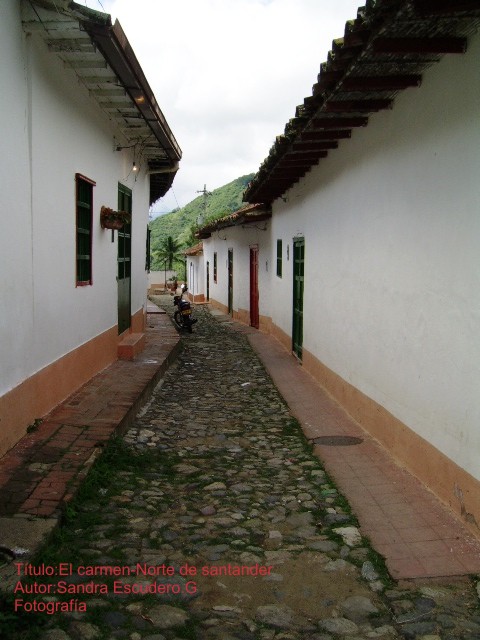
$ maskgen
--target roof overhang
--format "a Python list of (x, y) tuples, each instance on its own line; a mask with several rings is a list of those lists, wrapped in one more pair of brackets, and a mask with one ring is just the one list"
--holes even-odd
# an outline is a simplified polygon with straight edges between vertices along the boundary
[(71, 68), (101, 108), (117, 126), (123, 137), (117, 148), (133, 148), (137, 157), (145, 159), (150, 175), (150, 204), (166, 194), (172, 183), (182, 155), (181, 150), (159, 106), (128, 40), (119, 22), (111, 23), (111, 15), (90, 9), (69, 0), (30, 0), (22, 4), (22, 18), (24, 31), (38, 33), (43, 39), (51, 52), (57, 55), (67, 67)]
[(262, 203), (247, 205), (233, 213), (218, 219), (200, 228), (195, 234), (198, 238), (203, 239), (209, 238), (215, 231), (229, 227), (251, 225), (270, 219), (272, 215), (270, 207)]
[(201, 242), (185, 250), (184, 253), (185, 256), (198, 256), (203, 254), (203, 242)]
[(393, 107), (395, 97), (400, 91), (420, 85), (423, 71), (436, 63), (446, 54), (461, 54), (466, 51), (468, 37), (480, 27), (480, 0), (367, 0), (365, 7), (360, 7), (355, 20), (347, 22), (344, 37), (334, 41), (326, 62), (322, 64), (312, 92), (296, 110), (295, 117), (288, 122), (283, 135), (278, 136), (266, 159), (244, 193), (244, 202), (271, 202), (280, 197), (306, 174), (315, 165), (326, 161), (328, 154), (338, 147), (347, 144), (354, 128), (367, 126), (370, 114)]

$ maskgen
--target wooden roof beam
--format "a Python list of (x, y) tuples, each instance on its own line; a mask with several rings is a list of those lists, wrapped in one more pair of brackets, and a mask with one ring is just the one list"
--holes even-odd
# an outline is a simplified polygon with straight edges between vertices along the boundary
[(343, 72), (339, 71), (324, 71), (322, 70), (318, 76), (318, 82), (314, 84), (312, 90), (313, 96), (319, 95), (326, 90), (333, 88), (336, 84), (343, 76)]
[(318, 160), (321, 158), (326, 158), (328, 154), (328, 151), (322, 151), (322, 155), (317, 155), (313, 157), (302, 158), (298, 158), (296, 154), (290, 154), (280, 159), (277, 166), (293, 167), (298, 166), (309, 166), (313, 160)]
[(388, 75), (386, 76), (352, 76), (345, 78), (341, 86), (341, 90), (346, 91), (387, 91), (402, 90), (411, 87), (417, 87), (421, 85), (422, 75)]
[(327, 140), (346, 139), (351, 138), (351, 129), (346, 129), (336, 130), (332, 130), (322, 131), (306, 131), (302, 132), (301, 136), (301, 140), (307, 141), (318, 140)]
[(334, 149), (338, 148), (338, 142), (335, 140), (328, 141), (310, 141), (304, 142), (302, 141), (293, 143), (292, 147), (293, 151), (312, 151)]
[(302, 177), (309, 168), (310, 170), (310, 166), (308, 167), (279, 167), (275, 169), (272, 174), (273, 177), (277, 177), (294, 178)]
[(273, 177), (273, 174), (270, 174), (270, 176), (264, 180), (265, 184), (267, 184), (272, 187), (285, 187), (285, 185), (291, 184), (291, 180), (281, 177), (283, 178), (277, 178)]
[(281, 160), (277, 166), (278, 169), (282, 169), (295, 168), (307, 170), (312, 166), (318, 163), (319, 158), (315, 158), (308, 160)]
[(320, 150), (318, 151), (302, 151), (294, 153), (293, 152), (289, 153), (284, 156), (283, 160), (307, 161), (311, 161), (313, 160), (327, 157), (328, 152), (324, 150)]
[(391, 108), (394, 100), (388, 99), (373, 99), (371, 100), (344, 100), (328, 101), (324, 107), (326, 112), (344, 113), (345, 112), (374, 112), (385, 109)]
[(367, 43), (370, 37), (371, 33), (370, 29), (357, 29), (349, 32), (345, 32), (344, 39), (344, 47), (353, 47), (363, 45)]
[(480, 0), (414, 0), (415, 10), (422, 15), (448, 14), (453, 15), (459, 12), (468, 11), (476, 11), (480, 10)]
[(312, 121), (312, 126), (316, 128), (333, 129), (340, 128), (363, 127), (368, 124), (368, 117), (333, 117), (329, 118), (314, 118)]
[(467, 39), (459, 37), (403, 38), (395, 38), (381, 37), (374, 40), (373, 45), (373, 52), (376, 54), (436, 54), (465, 53), (467, 46)]

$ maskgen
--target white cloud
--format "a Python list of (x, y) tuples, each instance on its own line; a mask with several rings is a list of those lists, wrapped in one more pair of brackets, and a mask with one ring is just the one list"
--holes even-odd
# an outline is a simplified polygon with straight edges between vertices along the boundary
[(244, 174), (256, 171), (267, 154), (277, 134), (282, 133), (287, 120), (295, 115), (295, 107), (310, 95), (322, 62), (326, 59), (332, 39), (343, 36), (345, 22), (356, 17), (359, 0), (174, 0), (98, 0), (83, 0), (92, 8), (103, 9), (119, 20), (136, 54), (161, 108), (183, 152), (181, 166), (171, 191), (153, 207), (155, 212), (166, 212), (193, 199), (205, 183), (210, 191)]

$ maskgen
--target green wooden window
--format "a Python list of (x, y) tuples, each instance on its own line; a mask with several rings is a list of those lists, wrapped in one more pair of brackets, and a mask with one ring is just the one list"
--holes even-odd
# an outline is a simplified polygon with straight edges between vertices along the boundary
[(282, 241), (281, 239), (277, 239), (277, 246), (276, 267), (276, 274), (280, 279), (282, 276)]
[(93, 189), (95, 182), (77, 173), (75, 177), (76, 183), (76, 286), (92, 285), (92, 277), (92, 232), (93, 210)]
[(151, 267), (151, 230), (147, 225), (146, 240), (146, 253), (145, 270), (149, 273), (150, 273)]
[(218, 253), (214, 252), (213, 261), (213, 279), (216, 284), (217, 282), (217, 254)]

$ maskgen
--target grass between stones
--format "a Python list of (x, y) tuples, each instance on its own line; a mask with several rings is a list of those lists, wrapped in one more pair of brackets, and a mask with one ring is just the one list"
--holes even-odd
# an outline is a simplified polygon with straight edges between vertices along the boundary
[[(34, 565), (57, 566), (61, 563), (92, 565), (100, 561), (110, 564), (132, 564), (132, 559), (125, 553), (121, 542), (113, 548), (99, 549), (97, 545), (102, 533), (106, 539), (123, 541), (130, 531), (122, 513), (113, 513), (109, 520), (109, 507), (117, 500), (125, 499), (125, 509), (135, 515), (136, 510), (145, 512), (145, 505), (137, 506), (134, 501), (128, 502), (129, 496), (134, 496), (136, 489), (144, 489), (148, 483), (145, 479), (150, 475), (162, 487), (162, 508), (173, 506), (178, 494), (191, 482), (200, 485), (226, 479), (210, 470), (207, 480), (198, 481), (202, 471), (186, 479), (175, 471), (175, 465), (186, 461), (186, 457), (175, 452), (163, 452), (147, 447), (140, 449), (129, 446), (121, 438), (114, 438), (107, 445), (85, 479), (74, 498), (65, 508), (61, 524), (53, 533), (50, 540), (30, 562)], [(320, 527), (321, 534), (342, 545), (342, 538), (333, 531), (338, 526), (358, 526), (357, 521), (344, 497), (339, 493), (333, 481), (324, 470), (311, 445), (304, 436), (298, 421), (280, 409), (278, 419), (278, 436), (286, 446), (291, 448), (296, 465), (303, 465), (304, 478), (310, 482), (315, 508), (299, 505), (298, 510), (311, 512)], [(18, 616), (13, 612), (14, 595), (0, 595), (0, 637), (6, 640), (32, 640), (39, 637), (38, 633), (49, 621), (45, 614)], [(118, 615), (118, 597), (101, 597), (103, 603), (98, 607), (89, 607), (84, 620), (99, 627), (108, 637), (109, 613)], [(363, 538), (359, 546), (367, 550), (367, 557), (386, 587), (393, 584), (382, 557), (375, 552), (367, 539)], [(210, 546), (231, 542), (227, 529), (224, 535), (214, 534), (208, 542)], [(196, 638), (193, 621), (176, 634), (180, 638)], [(329, 506), (346, 518), (342, 523), (329, 522), (326, 517)], [(149, 548), (152, 552), (162, 550), (163, 541), (160, 535), (149, 539)], [(55, 615), (55, 625), (67, 629), (72, 619)], [(244, 541), (247, 548), (258, 543), (254, 533), (250, 532)], [(348, 561), (360, 567), (365, 560), (351, 555)], [(265, 468), (265, 476), (275, 477), (277, 470)], [(130, 626), (132, 617), (124, 616), (123, 628)], [(59, 577), (42, 577), (42, 582), (58, 581)], [(101, 580), (110, 586), (114, 579), (105, 577)], [(201, 458), (208, 461), (209, 453), (203, 450)], [(195, 551), (186, 544), (183, 552), (188, 553)], [(142, 602), (147, 606), (149, 596), (142, 596)], [(125, 606), (132, 601), (132, 597), (124, 597)], [(36, 579), (21, 579), (25, 584)], [(322, 473), (315, 480), (314, 471)], [(168, 604), (181, 604), (173, 599)], [(211, 457), (216, 458), (219, 452), (214, 452)], [(25, 600), (36, 597), (24, 595)], [(190, 461), (195, 465), (195, 455)], [(92, 556), (92, 549), (99, 554)], [(72, 596), (56, 596), (67, 599)], [(228, 497), (223, 504), (230, 503)]]
[[(64, 509), (60, 525), (55, 529), (47, 542), (29, 561), (31, 565), (38, 566), (59, 567), (60, 563), (89, 566), (97, 562), (89, 552), (89, 547), (98, 539), (98, 528), (105, 520), (105, 512), (113, 498), (125, 490), (132, 490), (146, 469), (156, 469), (167, 480), (176, 477), (172, 467), (180, 461), (176, 455), (167, 455), (149, 449), (139, 452), (126, 445), (121, 438), (112, 438), (89, 472), (74, 498)], [(1, 592), (0, 597), (0, 639), (5, 640), (31, 640), (41, 637), (41, 632), (54, 617), (56, 626), (66, 628), (72, 620), (61, 616), (42, 613), (17, 614), (14, 607), (15, 599), (21, 596), (23, 600), (32, 602), (36, 599), (49, 599), (40, 595), (23, 593), (19, 594)], [(104, 622), (108, 610), (118, 610), (118, 603), (105, 599), (100, 608), (89, 607), (85, 620), (107, 630), (109, 625)], [(57, 576), (22, 576), (21, 581), (27, 590), (36, 583), (46, 585), (63, 580)], [(111, 560), (117, 560), (119, 564), (126, 562), (126, 557), (120, 548), (108, 548), (108, 564), (114, 564)], [(106, 535), (119, 534), (129, 530), (122, 521), (115, 521), (105, 531)], [(57, 600), (70, 600), (73, 596), (65, 594), (56, 596)], [(103, 577), (102, 581), (110, 586), (114, 578)], [(185, 638), (193, 637), (188, 630)]]

